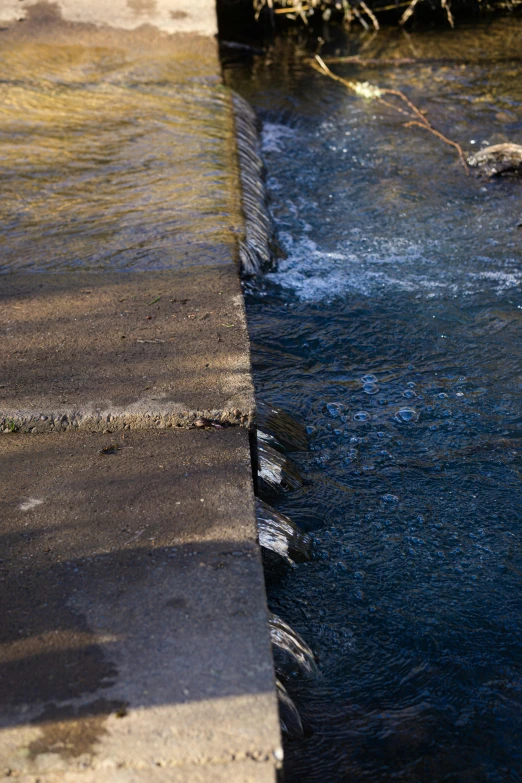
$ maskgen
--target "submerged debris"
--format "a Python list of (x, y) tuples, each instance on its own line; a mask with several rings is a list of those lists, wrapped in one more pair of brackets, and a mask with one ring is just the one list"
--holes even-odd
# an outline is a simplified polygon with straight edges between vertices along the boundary
[(489, 177), (497, 176), (506, 173), (522, 174), (522, 145), (511, 143), (503, 143), (487, 147), (473, 154), (468, 157), (469, 166), (478, 167), (481, 173)]

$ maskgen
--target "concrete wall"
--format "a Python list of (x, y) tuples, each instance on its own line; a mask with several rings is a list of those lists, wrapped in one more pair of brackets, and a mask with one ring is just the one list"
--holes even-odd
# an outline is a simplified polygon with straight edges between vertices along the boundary
[(32, 0), (0, 0), (0, 24), (25, 19), (31, 14), (39, 13), (43, 16), (53, 14), (69, 22), (105, 25), (126, 30), (132, 30), (144, 25), (150, 25), (165, 33), (190, 32), (210, 36), (217, 34), (217, 25), (214, 3), (207, 0), (58, 0), (50, 3)]

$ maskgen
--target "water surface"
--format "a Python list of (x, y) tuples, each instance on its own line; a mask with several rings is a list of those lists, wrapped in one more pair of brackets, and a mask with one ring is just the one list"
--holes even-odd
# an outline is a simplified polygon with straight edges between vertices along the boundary
[[(522, 681), (521, 574), (522, 464), (522, 230), (522, 181), (505, 178), (492, 181), (466, 176), (454, 151), (420, 129), (405, 129), (395, 114), (312, 71), (307, 61), (314, 44), (292, 32), (268, 45), (266, 55), (243, 59), (227, 55), (227, 82), (253, 103), (260, 117), (269, 195), (278, 238), (286, 255), (261, 286), (247, 295), (257, 394), (300, 418), (309, 428), (311, 450), (293, 455), (308, 483), (280, 499), (277, 507), (314, 534), (320, 558), (301, 565), (269, 593), (270, 608), (294, 626), (318, 654), (320, 674), (312, 681), (297, 678), (287, 685), (312, 733), (303, 740), (286, 743), (286, 781), (472, 782), (522, 780)], [(406, 66), (331, 64), (343, 76), (402, 90), (427, 112), (434, 126), (470, 151), (503, 140), (522, 142), (521, 22), (510, 19), (450, 33), (427, 32), (406, 36), (392, 30), (371, 38), (333, 39), (323, 47), (323, 56), (406, 57), (416, 61)]]
[(33, 37), (0, 32), (0, 223), (0, 272), (16, 271), (111, 270), (158, 270), (188, 264), (228, 262), (235, 251), (235, 234), (239, 229), (239, 214), (236, 153), (230, 96), (217, 79), (218, 63), (213, 40), (178, 37), (148, 40), (146, 33), (120, 33), (114, 37), (81, 25), (50, 28), (42, 24)]

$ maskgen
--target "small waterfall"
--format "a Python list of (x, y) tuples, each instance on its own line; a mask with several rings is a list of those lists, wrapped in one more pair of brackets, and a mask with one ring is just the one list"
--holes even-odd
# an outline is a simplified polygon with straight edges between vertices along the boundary
[(305, 451), (308, 447), (308, 440), (306, 431), (304, 426), (283, 410), (256, 399), (256, 419), (258, 430), (258, 436), (264, 442), (276, 448), (281, 448), (291, 451)]
[(259, 541), (260, 546), (273, 556), (267, 560), (275, 565), (280, 561), (292, 567), (295, 563), (305, 562), (312, 558), (312, 540), (309, 534), (303, 532), (286, 516), (277, 511), (257, 497), (256, 502), (256, 512)]
[(298, 739), (304, 737), (304, 730), (301, 718), (297, 709), (293, 701), (280, 681), (276, 679), (277, 694), (278, 698), (281, 728), (282, 732), (290, 739)]
[(252, 277), (270, 269), (274, 253), (271, 222), (267, 206), (266, 194), (263, 178), (263, 164), (260, 154), (260, 146), (257, 127), (257, 119), (255, 113), (248, 103), (235, 93), (233, 99), (242, 196), (242, 205), (245, 222), (245, 234), (240, 243), (239, 252), (242, 271), (245, 276)]
[(258, 472), (258, 477), (260, 486), (268, 491), (276, 492), (296, 490), (303, 485), (303, 481), (296, 466), (278, 451), (270, 446), (258, 442), (257, 450)]
[(310, 677), (317, 672), (317, 666), (314, 654), (310, 648), (298, 633), (291, 628), (287, 623), (275, 614), (269, 613), (269, 620), (270, 636), (272, 644), (276, 671), (282, 676), (287, 678), (300, 673)]

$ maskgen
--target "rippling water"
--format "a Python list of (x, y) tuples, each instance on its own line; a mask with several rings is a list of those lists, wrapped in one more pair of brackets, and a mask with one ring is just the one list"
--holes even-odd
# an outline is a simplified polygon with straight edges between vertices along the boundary
[[(259, 289), (247, 297), (258, 394), (303, 421), (310, 432), (310, 451), (291, 454), (307, 482), (277, 501), (277, 507), (314, 534), (319, 558), (300, 565), (269, 593), (270, 606), (299, 632), (319, 656), (319, 675), (313, 680), (296, 679), (287, 685), (312, 735), (286, 743), (286, 780), (336, 783), (347, 781), (522, 781), (522, 601), (521, 597), (522, 441), (522, 229), (522, 180), (466, 177), (453, 151), (419, 129), (404, 129), (394, 115), (310, 70), (306, 60), (314, 44), (295, 32), (268, 45), (266, 55), (226, 61), (227, 82), (252, 102), (261, 118), (271, 209), (286, 256)], [(442, 35), (432, 32), (406, 37), (392, 31), (366, 40), (337, 38), (324, 46), (325, 56), (361, 53), (368, 58), (407, 56), (419, 61), (404, 67), (331, 65), (344, 76), (403, 90), (428, 112), (433, 125), (471, 151), (487, 141), (522, 141), (522, 23), (514, 19)]]
[(54, 41), (11, 40), (0, 30), (0, 177), (3, 185), (0, 200), (0, 272), (73, 269), (94, 270), (140, 270), (163, 269), (187, 263), (216, 263), (229, 260), (239, 226), (237, 203), (229, 195), (237, 191), (237, 169), (230, 96), (216, 80), (216, 56), (211, 42), (187, 46), (190, 36), (159, 47), (157, 41), (125, 39), (91, 35), (88, 41), (68, 28), (64, 38), (58, 29)]

